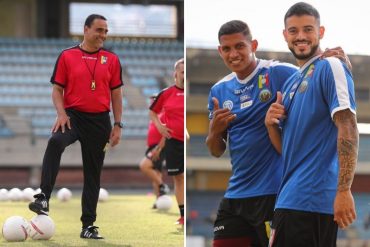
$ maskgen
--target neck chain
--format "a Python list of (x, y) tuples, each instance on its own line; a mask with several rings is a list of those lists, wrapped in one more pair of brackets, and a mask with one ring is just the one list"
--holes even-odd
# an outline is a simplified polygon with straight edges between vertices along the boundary
[(96, 88), (95, 75), (96, 67), (99, 55), (100, 49), (98, 50), (94, 66), (93, 70), (91, 70), (86, 60), (87, 60), (87, 57), (83, 49), (82, 48), (82, 43), (78, 46), (80, 47), (82, 51), (83, 56), (82, 60), (83, 59), (88, 70), (91, 77), (91, 83), (90, 88), (93, 92)]

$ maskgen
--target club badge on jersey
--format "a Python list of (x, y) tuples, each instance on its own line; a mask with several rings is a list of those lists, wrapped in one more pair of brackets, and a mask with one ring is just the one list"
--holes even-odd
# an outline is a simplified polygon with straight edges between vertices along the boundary
[(105, 56), (101, 56), (101, 64), (106, 64), (108, 59), (109, 58)]

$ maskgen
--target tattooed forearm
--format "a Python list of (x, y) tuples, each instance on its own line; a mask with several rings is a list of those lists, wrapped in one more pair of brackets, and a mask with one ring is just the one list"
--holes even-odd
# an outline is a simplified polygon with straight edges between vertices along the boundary
[(344, 110), (336, 113), (334, 117), (335, 123), (338, 129), (337, 149), (338, 153), (339, 164), (338, 191), (342, 191), (350, 189), (353, 181), (358, 154), (358, 140), (359, 140), (356, 120), (355, 115), (348, 110)]
[(339, 163), (340, 167), (338, 181), (338, 191), (342, 191), (350, 189), (351, 185), (353, 181), (356, 163), (357, 163), (357, 159), (358, 141), (353, 139), (351, 140), (342, 138), (338, 138), (338, 143), (337, 143)]

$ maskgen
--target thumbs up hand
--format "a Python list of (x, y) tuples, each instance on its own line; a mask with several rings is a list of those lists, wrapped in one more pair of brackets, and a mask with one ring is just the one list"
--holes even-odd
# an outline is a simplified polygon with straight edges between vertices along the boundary
[(283, 105), (282, 104), (282, 95), (280, 91), (278, 91), (277, 94), (277, 98), (276, 103)]
[(213, 112), (213, 118), (211, 121), (210, 131), (211, 131), (216, 134), (220, 134), (224, 132), (227, 128), (230, 122), (232, 122), (235, 118), (236, 120), (236, 114), (232, 114), (232, 113), (229, 109), (225, 108), (220, 108), (218, 99), (214, 97), (212, 97), (212, 101), (214, 105)]
[(265, 125), (267, 126), (271, 126), (277, 124), (279, 124), (279, 119), (283, 119), (286, 118), (284, 104), (283, 106), (282, 99), (282, 95), (280, 91), (278, 91), (277, 94), (277, 98), (275, 103), (271, 104), (271, 105), (266, 114), (265, 121)]

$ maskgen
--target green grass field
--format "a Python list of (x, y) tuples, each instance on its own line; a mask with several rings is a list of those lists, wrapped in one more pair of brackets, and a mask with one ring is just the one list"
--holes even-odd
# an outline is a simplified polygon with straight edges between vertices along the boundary
[[(90, 240), (80, 239), (81, 224), (79, 219), (81, 214), (80, 195), (75, 195), (71, 201), (63, 203), (58, 201), (53, 197), (50, 202), (50, 216), (54, 221), (56, 228), (54, 236), (49, 240), (45, 241), (28, 239), (24, 242), (7, 242), (1, 234), (0, 242), (0, 246), (9, 246), (13, 247), (18, 246), (51, 246), (55, 247), (76, 246), (102, 247), (107, 246), (140, 247), (180, 247), (184, 246), (184, 233), (183, 229), (173, 223), (178, 219), (179, 215), (177, 204), (173, 196), (173, 205), (170, 211), (161, 213), (151, 208), (155, 197), (144, 195), (110, 195), (108, 202), (99, 202), (98, 206), (97, 219), (95, 225), (99, 226), (99, 233), (106, 238), (103, 240)], [(1, 227), (6, 219), (11, 216), (18, 215), (30, 220), (35, 214), (29, 211), (27, 202), (0, 202), (0, 223)]]

